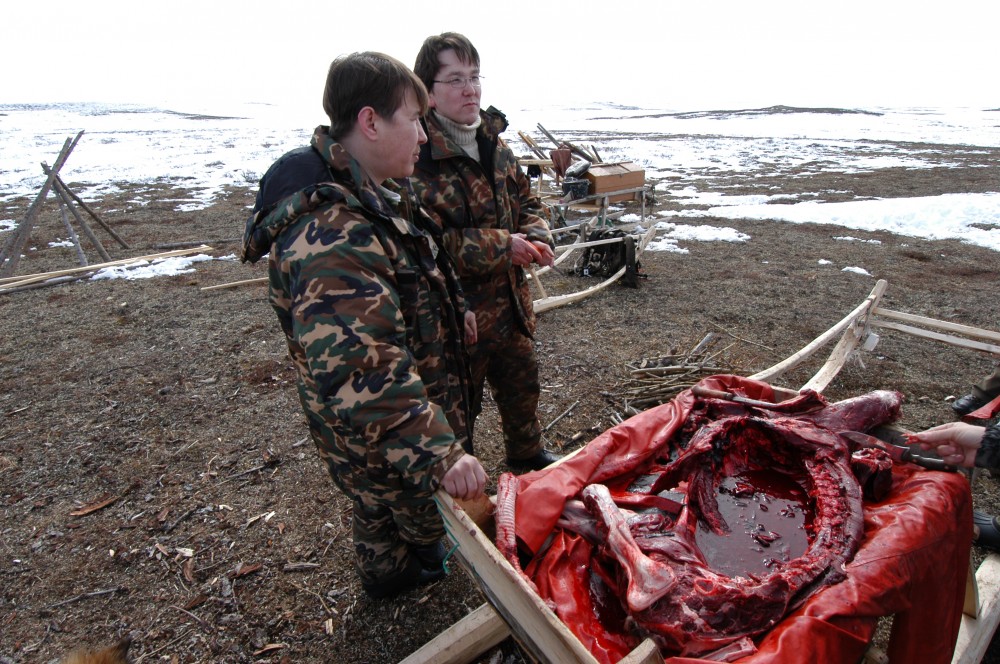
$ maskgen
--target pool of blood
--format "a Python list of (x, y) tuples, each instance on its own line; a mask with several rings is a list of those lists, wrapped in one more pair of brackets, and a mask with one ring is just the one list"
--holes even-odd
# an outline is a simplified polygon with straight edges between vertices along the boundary
[(726, 534), (714, 534), (701, 522), (696, 532), (696, 542), (713, 571), (731, 577), (769, 574), (780, 569), (781, 565), (801, 556), (807, 549), (812, 514), (806, 490), (791, 476), (770, 470), (751, 470), (738, 476), (724, 478), (716, 488), (719, 511), (731, 530)]

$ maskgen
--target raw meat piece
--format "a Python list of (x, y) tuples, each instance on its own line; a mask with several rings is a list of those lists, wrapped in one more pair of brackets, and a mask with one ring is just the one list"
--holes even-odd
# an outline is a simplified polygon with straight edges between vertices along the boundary
[[(516, 558), (515, 542), (525, 518), (530, 533), (537, 533), (539, 522), (531, 517), (536, 504), (547, 515), (552, 510), (540, 496), (582, 499), (590, 515), (582, 513), (578, 500), (564, 500), (565, 511), (548, 522), (557, 525), (544, 543), (532, 534), (534, 557), (525, 569), (570, 628), (602, 653), (600, 661), (615, 661), (618, 638), (633, 647), (645, 636), (652, 636), (665, 655), (733, 658), (753, 647), (750, 638), (768, 630), (820, 587), (840, 581), (863, 536), (862, 489), (852, 472), (850, 448), (835, 430), (865, 430), (899, 417), (901, 394), (882, 391), (830, 405), (819, 394), (809, 392), (769, 410), (758, 405), (774, 396), (747, 380), (752, 405), (683, 395), (662, 409), (669, 425), (644, 448), (628, 437), (628, 422), (593, 443), (597, 456), (576, 461), (592, 480), (582, 482), (566, 467), (540, 471), (524, 478), (518, 491), (532, 489), (533, 501), (502, 512), (498, 499), (498, 518), (511, 520), (497, 530), (506, 539), (500, 550)], [(753, 500), (762, 489), (753, 485), (754, 473), (773, 473), (797, 488), (810, 513), (801, 524), (808, 536), (799, 555), (782, 557), (777, 550), (788, 550), (789, 534), (774, 526), (747, 531), (742, 521), (729, 523), (720, 508), (720, 490), (726, 500)], [(721, 573), (699, 547), (700, 532), (734, 541), (734, 546), (759, 547), (765, 566), (754, 571)], [(572, 550), (574, 563), (547, 561), (548, 547), (554, 557)], [(582, 535), (584, 541), (564, 537), (563, 529)], [(587, 550), (592, 559), (586, 566), (579, 562)], [(771, 499), (761, 501), (758, 509), (766, 512)]]
[(862, 487), (863, 497), (868, 500), (878, 502), (883, 501), (892, 489), (892, 458), (886, 451), (868, 448), (863, 448), (852, 453), (851, 464), (852, 471)]

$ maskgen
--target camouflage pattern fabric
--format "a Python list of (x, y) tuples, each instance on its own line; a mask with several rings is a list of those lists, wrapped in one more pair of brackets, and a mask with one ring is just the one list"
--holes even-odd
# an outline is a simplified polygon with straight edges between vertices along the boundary
[(516, 331), (506, 344), (474, 347), (472, 358), (472, 421), (482, 412), (482, 400), (485, 383), (488, 380), (501, 420), (501, 428), (507, 457), (514, 460), (527, 459), (542, 451), (541, 428), (537, 415), (540, 387), (537, 362), (531, 338)]
[(994, 470), (1000, 470), (1000, 423), (992, 423), (986, 427), (983, 437), (981, 441), (981, 445), (975, 456), (974, 465), (981, 468), (988, 468)]
[(269, 252), (270, 298), (298, 373), (298, 391), (313, 440), (336, 485), (354, 501), (354, 539), (359, 574), (364, 581), (379, 581), (403, 569), (408, 558), (407, 544), (431, 544), (443, 534), (443, 526), (431, 497), (446, 471), (461, 457), (468, 430), (467, 370), (462, 342), (461, 321), (464, 309), (456, 276), (444, 252), (421, 226), (431, 227), (405, 188), (378, 188), (363, 176), (357, 163), (319, 127), (312, 143), (330, 164), (336, 180), (308, 187), (256, 215), (247, 224), (241, 259), (255, 262)]
[(993, 400), (996, 396), (1000, 395), (1000, 365), (993, 372), (993, 373), (978, 384), (973, 386), (972, 391), (976, 398), (985, 403)]
[[(412, 183), (424, 207), (440, 226), (444, 245), (455, 260), (469, 307), (476, 313), (479, 342), (470, 348), (473, 377), (473, 418), (480, 412), (484, 380), (488, 380), (498, 401), (508, 458), (525, 459), (542, 450), (536, 410), (539, 394), (537, 360), (530, 340), (536, 327), (531, 293), (523, 268), (511, 264), (511, 233), (524, 233), (528, 239), (553, 244), (543, 206), (532, 190), (513, 153), (499, 136), (508, 124), (503, 114), (493, 108), (481, 112), (482, 123), (476, 133), (481, 163), (470, 157), (457, 143), (450, 139), (432, 115), (424, 121), (429, 141), (422, 146)], [(509, 384), (497, 383), (501, 376), (513, 382)]]

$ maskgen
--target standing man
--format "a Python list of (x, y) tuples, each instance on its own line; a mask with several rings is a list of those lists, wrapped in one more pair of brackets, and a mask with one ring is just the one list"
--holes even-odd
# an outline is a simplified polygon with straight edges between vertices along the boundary
[(285, 334), (290, 355), (297, 369), (299, 394), (313, 440), (335, 483), (353, 501), (353, 536), (357, 569), (364, 589), (372, 598), (389, 596), (443, 576), (443, 524), (431, 496), (439, 486), (455, 497), (468, 499), (482, 494), (487, 477), (477, 458), (463, 451), (462, 438), (449, 423), (464, 421), (462, 317), (464, 312), (456, 277), (446, 257), (425, 229), (434, 227), (430, 219), (419, 215), (413, 193), (390, 180), (409, 176), (426, 136), (420, 121), (429, 104), (425, 87), (406, 66), (386, 55), (369, 52), (340, 57), (330, 65), (323, 99), (331, 126), (317, 128), (311, 144), (328, 166), (332, 180), (310, 185), (259, 211), (247, 224), (241, 258), (255, 262), (269, 253), (270, 301)]
[(480, 110), (481, 82), (479, 53), (467, 38), (457, 33), (445, 33), (425, 39), (413, 69), (428, 89), (431, 111), (424, 121), (429, 142), (422, 146), (412, 182), (423, 204), (440, 225), (445, 246), (455, 260), (469, 306), (477, 320), (478, 342), (470, 348), (472, 368), (472, 418), (481, 413), (484, 384), (488, 381), (501, 418), (508, 465), (516, 468), (541, 469), (560, 457), (544, 449), (536, 410), (540, 392), (537, 361), (533, 346), (535, 320), (525, 268), (533, 264), (552, 265), (554, 255), (552, 241), (541, 202), (531, 192), (530, 182), (499, 134), (508, 126), (505, 118), (497, 109)]

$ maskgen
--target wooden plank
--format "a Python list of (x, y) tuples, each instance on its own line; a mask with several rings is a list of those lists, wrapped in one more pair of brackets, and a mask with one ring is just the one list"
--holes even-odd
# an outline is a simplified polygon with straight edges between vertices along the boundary
[(493, 544), (446, 492), (440, 490), (435, 493), (435, 500), (444, 520), (447, 535), (458, 547), (456, 554), (496, 611), (502, 618), (521, 647), (539, 662), (578, 662), (582, 664), (596, 664), (596, 660), (535, 592), (524, 578), (500, 555)]
[(201, 291), (205, 291), (223, 289), (236, 287), (241, 285), (261, 283), (267, 283), (269, 279), (268, 277), (260, 277), (219, 284), (200, 288)]
[(618, 237), (582, 242), (578, 242), (568, 245), (560, 245), (555, 248), (555, 253), (561, 253), (583, 248), (615, 243), (624, 242), (624, 236)]
[(879, 280), (869, 296), (856, 308), (835, 325), (788, 358), (749, 377), (753, 379), (768, 382), (797, 366), (811, 356), (835, 337), (840, 334), (859, 317), (869, 312), (871, 306), (882, 295), (888, 283), (884, 280)]
[(938, 333), (907, 325), (874, 319), (869, 322), (874, 327), (891, 329), (915, 336), (942, 342), (951, 345), (993, 354), (1000, 355), (1000, 346)]
[[(540, 299), (533, 302), (533, 309), (536, 314), (582, 300), (606, 288), (622, 277), (627, 270), (627, 265), (602, 282), (586, 289), (572, 293)], [(649, 243), (657, 230), (654, 223), (641, 238), (636, 254), (637, 258)]]
[[(868, 326), (860, 325), (859, 316), (849, 324), (825, 363), (816, 374), (805, 383), (801, 389), (812, 389), (818, 392), (822, 392), (839, 372), (843, 367), (848, 358), (858, 345)], [(872, 298), (872, 308), (876, 307), (888, 285), (883, 280), (881, 289), (878, 284), (869, 297)], [(870, 320), (871, 312), (868, 317)]]
[(994, 331), (940, 320), (877, 307), (872, 310), (872, 315), (877, 317), (900, 321), (955, 333), (969, 337), (983, 339), (1000, 343), (1000, 333)]
[(980, 608), (980, 599), (974, 571), (970, 565), (968, 570), (963, 609), (963, 614), (974, 619), (978, 619)]
[(4, 278), (0, 279), (0, 293), (4, 292), (30, 284), (41, 282), (57, 277), (74, 274), (96, 271), (106, 267), (126, 265), (145, 260), (150, 261), (157, 259), (191, 254), (213, 250), (209, 245), (202, 245), (194, 248), (173, 251), (118, 260), (110, 262), (31, 275)]
[(987, 556), (976, 572), (975, 577), (979, 592), (981, 603), (978, 619), (963, 615), (953, 657), (952, 664), (977, 664), (982, 660), (1000, 621), (1000, 555), (994, 553)]
[(537, 287), (540, 295), (542, 299), (546, 299), (548, 296), (544, 287), (538, 277), (538, 273), (534, 264), (528, 264), (527, 269), (528, 275)]
[(598, 193), (575, 199), (566, 203), (549, 203), (549, 206), (564, 207), (578, 206), (588, 201), (594, 201), (605, 200), (611, 197), (615, 197), (626, 196), (626, 199), (634, 199), (639, 195), (645, 197), (646, 185)]
[(403, 660), (399, 664), (466, 664), (476, 661), (477, 657), (510, 636), (510, 630), (494, 609), (488, 603), (482, 605)]
[(655, 643), (649, 638), (647, 638), (630, 653), (619, 661), (618, 664), (663, 664), (664, 659)]

